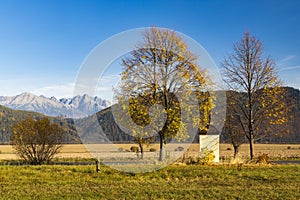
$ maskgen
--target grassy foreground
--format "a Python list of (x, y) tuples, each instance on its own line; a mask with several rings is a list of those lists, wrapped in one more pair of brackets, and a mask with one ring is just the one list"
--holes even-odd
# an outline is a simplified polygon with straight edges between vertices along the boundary
[(130, 174), (117, 171), (102, 165), (99, 173), (95, 173), (95, 166), (55, 166), (43, 165), (41, 166), (0, 166), (0, 199), (209, 199), (300, 199), (299, 189), (300, 187), (300, 165), (262, 166), (245, 166), (240, 169), (235, 166), (202, 166), (198, 165), (184, 166), (170, 166), (161, 170), (143, 174)]

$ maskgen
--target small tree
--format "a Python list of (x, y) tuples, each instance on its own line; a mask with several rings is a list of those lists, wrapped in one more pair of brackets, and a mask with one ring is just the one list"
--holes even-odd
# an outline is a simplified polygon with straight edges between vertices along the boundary
[(240, 121), (240, 117), (238, 109), (239, 109), (235, 103), (235, 99), (239, 96), (242, 95), (237, 92), (231, 91), (227, 91), (227, 101), (226, 118), (225, 123), (223, 129), (223, 133), (227, 141), (229, 141), (232, 145), (234, 149), (234, 158), (237, 158), (240, 146), (245, 142), (245, 137), (242, 126), (241, 127)]
[(238, 92), (242, 95), (237, 95), (233, 102), (237, 107), (236, 113), (238, 116), (239, 122), (247, 139), (248, 139), (250, 146), (250, 158), (252, 159), (254, 155), (253, 147), (255, 139), (260, 138), (261, 134), (263, 134), (268, 126), (267, 124), (278, 124), (286, 122), (284, 109), (285, 107), (283, 99), (284, 90), (280, 87), (281, 83), (279, 80), (275, 63), (272, 59), (263, 57), (263, 50), (261, 41), (254, 37), (250, 37), (249, 33), (245, 33), (244, 38), (239, 42), (235, 44), (233, 50), (235, 52), (226, 58), (222, 64), (224, 71), (224, 80), (230, 89)]
[(140, 149), (140, 159), (143, 159), (144, 157), (144, 145), (148, 146), (152, 143), (154, 142), (154, 137), (150, 137), (146, 138), (142, 137), (136, 137), (134, 140), (134, 142), (138, 144)]
[(12, 137), (12, 143), (13, 147), (16, 151), (18, 156), (24, 160), (34, 165), (43, 163), (48, 162), (58, 153), (62, 147), (61, 143), (63, 134), (63, 129), (59, 125), (55, 123), (51, 123), (48, 118), (43, 118), (38, 120), (34, 120), (28, 117), (26, 120), (18, 122), (19, 123), (14, 124), (12, 128), (13, 132)]

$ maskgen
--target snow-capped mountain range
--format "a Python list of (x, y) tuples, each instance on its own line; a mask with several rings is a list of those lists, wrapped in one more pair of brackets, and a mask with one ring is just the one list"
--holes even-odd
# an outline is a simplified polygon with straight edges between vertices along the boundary
[(106, 100), (102, 100), (102, 99), (96, 96), (95, 97), (91, 97), (85, 94), (83, 95), (78, 95), (71, 98), (66, 98), (58, 99), (54, 97), (49, 98), (44, 96), (37, 96), (30, 93), (26, 92), (19, 95), (13, 96), (0, 96), (0, 105), (13, 109), (17, 110), (21, 110), (32, 111), (44, 114), (48, 116), (61, 116), (73, 118), (81, 118), (95, 113), (109, 106), (110, 106), (110, 102)]

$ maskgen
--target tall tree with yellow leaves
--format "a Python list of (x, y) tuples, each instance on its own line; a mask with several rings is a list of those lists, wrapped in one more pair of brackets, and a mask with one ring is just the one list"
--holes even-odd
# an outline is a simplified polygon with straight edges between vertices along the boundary
[(208, 91), (211, 82), (205, 71), (197, 65), (197, 58), (193, 53), (188, 50), (188, 47), (181, 37), (174, 32), (164, 29), (152, 28), (144, 32), (144, 41), (137, 45), (136, 49), (130, 52), (130, 56), (126, 57), (122, 60), (123, 71), (121, 75), (122, 81), (116, 94), (120, 107), (128, 111), (127, 114), (122, 114), (124, 120), (119, 119), (119, 127), (125, 120), (128, 124), (131, 118), (134, 125), (129, 125), (132, 135), (139, 138), (153, 137), (153, 135), (158, 134), (160, 142), (160, 149), (159, 160), (162, 161), (165, 157), (165, 147), (168, 138), (175, 138), (181, 140), (188, 138), (188, 129), (190, 125), (199, 126), (200, 129), (206, 129), (209, 122), (211, 111), (213, 104), (211, 97)]

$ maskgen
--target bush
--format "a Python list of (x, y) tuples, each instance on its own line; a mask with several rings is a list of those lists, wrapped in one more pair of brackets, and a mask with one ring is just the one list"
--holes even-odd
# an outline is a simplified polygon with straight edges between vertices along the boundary
[(154, 148), (150, 148), (149, 151), (152, 152), (156, 152), (158, 150)]
[(138, 153), (139, 151), (139, 147), (133, 146), (131, 146), (130, 150), (131, 152), (135, 152)]
[(188, 157), (185, 156), (183, 157), (181, 162), (188, 165), (191, 164), (195, 164), (199, 163), (199, 159), (194, 156), (186, 156)]
[(60, 152), (62, 147), (63, 131), (64, 131), (60, 125), (55, 123), (51, 123), (48, 118), (44, 118), (36, 120), (30, 119), (32, 118), (27, 118), (26, 120), (18, 122), (12, 126), (13, 133), (12, 136), (12, 143), (13, 147), (16, 151), (17, 155), (25, 161), (35, 165), (44, 163), (50, 161), (53, 157), (55, 155)]
[(287, 149), (291, 149), (291, 146), (288, 146)]
[(119, 149), (118, 147), (118, 152), (124, 152), (124, 150), (121, 146)]
[(229, 147), (225, 150), (231, 151), (233, 149)]
[(180, 146), (176, 148), (175, 147), (175, 151), (183, 151), (184, 149), (185, 148)]
[(257, 162), (255, 163), (268, 163), (269, 156), (268, 155), (268, 154), (263, 153), (262, 155), (258, 156)]
[(209, 151), (206, 147), (205, 149), (202, 149), (200, 153), (200, 158), (199, 162), (203, 165), (207, 165), (215, 163), (214, 162), (215, 156), (212, 150)]
[(213, 164), (214, 162), (215, 156), (213, 152), (213, 151), (204, 150), (203, 152), (202, 150), (202, 155), (199, 156), (199, 157), (188, 155), (185, 154), (176, 161), (178, 163), (182, 163), (187, 165), (194, 164), (199, 164), (206, 165)]

